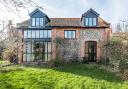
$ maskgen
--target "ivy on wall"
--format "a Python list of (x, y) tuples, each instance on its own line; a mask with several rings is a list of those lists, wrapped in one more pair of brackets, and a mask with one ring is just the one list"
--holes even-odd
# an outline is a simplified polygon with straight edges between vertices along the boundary
[(58, 51), (60, 52), (58, 52), (60, 56), (64, 58), (65, 61), (68, 61), (72, 58), (80, 57), (80, 40), (76, 39), (69, 39), (71, 40), (65, 39), (60, 38), (62, 37), (57, 37), (56, 40), (58, 41), (56, 41), (58, 45)]
[(59, 41), (56, 43), (59, 43), (58, 48), (59, 48), (58, 52), (59, 51), (60, 56), (64, 58), (64, 60), (69, 61), (69, 57), (70, 58), (80, 57), (81, 53), (80, 50), (81, 52), (81, 44), (85, 41), (98, 41), (96, 42), (103, 41), (105, 38), (105, 31), (104, 30), (100, 30), (96, 29), (98, 30), (81, 30), (80, 33), (80, 38), (78, 39), (62, 39), (62, 38), (58, 36), (58, 37), (55, 39)]

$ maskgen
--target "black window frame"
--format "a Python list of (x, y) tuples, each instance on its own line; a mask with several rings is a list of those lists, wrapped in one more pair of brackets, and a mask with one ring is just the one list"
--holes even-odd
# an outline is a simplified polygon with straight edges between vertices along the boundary
[[(68, 30), (64, 30), (64, 38), (66, 39), (76, 39), (76, 30)], [(73, 37), (73, 33), (72, 32), (75, 32), (75, 38)], [(71, 37), (68, 36), (69, 35), (68, 31), (69, 33), (71, 31)], [(67, 38), (65, 37), (66, 31), (67, 33)]]
[[(45, 18), (43, 17), (33, 17), (31, 19), (31, 26), (33, 27), (44, 27), (45, 25)], [(37, 18), (39, 18), (39, 26), (36, 26), (36, 22)], [(41, 26), (40, 19), (42, 18), (43, 20), (43, 26)], [(33, 18), (34, 18), (35, 22), (35, 25), (33, 26)]]
[[(96, 17), (85, 17), (84, 25), (88, 27), (96, 27), (98, 23), (97, 23), (97, 18)], [(90, 21), (89, 18), (91, 18), (92, 21), (91, 21), (92, 23), (91, 24), (92, 24), (92, 26), (90, 26)], [(94, 20), (94, 18), (96, 19), (96, 25), (94, 25), (94, 21), (93, 20)], [(88, 21), (86, 22), (86, 20)], [(88, 23), (88, 24), (85, 24)], [(88, 19), (88, 20), (87, 19)]]
[[(49, 39), (50, 38), (51, 39), (52, 38), (52, 30), (49, 29), (49, 30), (39, 30), (38, 28), (37, 30), (23, 30), (26, 31), (27, 34), (26, 35), (23, 34), (24, 35), (24, 37), (23, 37), (24, 39)], [(28, 34), (28, 31), (30, 31), (31, 32), (31, 37), (28, 36), (29, 34)], [(37, 32), (36, 31), (39, 31), (39, 34), (38, 35), (39, 35), (39, 38), (37, 38), (37, 34), (36, 34)], [(43, 35), (42, 38), (41, 38), (40, 33), (41, 33), (41, 31), (43, 31)], [(32, 34), (32, 31), (35, 31), (35, 37), (33, 37), (34, 34)], [(45, 35), (46, 35), (46, 37), (44, 37), (44, 31), (47, 33)], [(50, 33), (50, 36), (49, 36), (49, 31), (51, 31)], [(22, 32), (25, 33), (25, 32)], [(27, 35), (27, 36), (26, 35)], [(25, 36), (26, 36), (26, 37)]]

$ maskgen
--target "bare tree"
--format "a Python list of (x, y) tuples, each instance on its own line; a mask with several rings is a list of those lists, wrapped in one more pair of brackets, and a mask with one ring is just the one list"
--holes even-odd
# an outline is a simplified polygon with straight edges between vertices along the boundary
[(116, 33), (122, 32), (121, 24), (119, 23), (117, 23), (116, 28)]
[(32, 0), (0, 0), (0, 3), (4, 5), (7, 11), (8, 9), (8, 12), (13, 13), (19, 16), (20, 16), (20, 13), (19, 13), (21, 9), (26, 9), (28, 12), (29, 14), (29, 12), (28, 8), (31, 7), (38, 7), (42, 9), (44, 9), (37, 4), (37, 3)]
[(126, 19), (120, 19), (120, 24), (122, 31), (127, 32), (128, 32), (128, 20)]
[[(12, 13), (22, 18), (20, 15), (20, 11), (23, 9), (27, 10), (27, 11), (29, 15), (29, 11), (28, 8), (33, 7), (35, 8), (36, 7), (43, 9), (43, 8), (38, 5), (37, 3), (32, 0), (0, 0), (0, 4), (2, 4), (8, 12)], [(19, 52), (17, 52), (18, 50), (19, 45), (20, 47), (19, 43), (20, 45), (20, 39), (18, 35), (14, 35), (10, 37), (8, 37), (6, 31), (4, 30), (12, 29), (9, 27), (13, 27), (12, 24), (7, 24), (4, 28), (0, 29), (0, 46), (7, 49), (9, 52), (9, 53), (14, 52), (15, 54)], [(14, 34), (18, 34), (18, 32), (14, 27), (13, 30)]]

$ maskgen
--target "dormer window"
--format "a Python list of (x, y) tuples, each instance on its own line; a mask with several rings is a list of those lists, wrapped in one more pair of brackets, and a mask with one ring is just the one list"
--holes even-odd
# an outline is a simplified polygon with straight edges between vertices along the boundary
[(46, 14), (41, 11), (41, 10), (37, 8), (38, 9), (36, 9), (32, 12), (29, 14), (30, 18), (30, 26), (33, 27), (45, 27), (48, 22), (50, 22), (50, 20)]
[(32, 26), (35, 27), (39, 27), (42, 26), (40, 27), (44, 26), (44, 19), (42, 18), (32, 18)]
[(99, 14), (95, 11), (92, 9), (90, 9), (82, 15), (82, 25), (88, 27), (94, 27), (98, 26), (98, 20)]
[(85, 26), (96, 26), (97, 25), (97, 21), (96, 18), (85, 18)]

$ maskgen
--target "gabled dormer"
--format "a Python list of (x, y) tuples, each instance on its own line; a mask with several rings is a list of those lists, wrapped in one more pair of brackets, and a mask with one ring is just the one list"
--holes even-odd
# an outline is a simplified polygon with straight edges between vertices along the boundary
[(36, 9), (32, 12), (29, 14), (30, 18), (30, 26), (33, 27), (45, 27), (48, 22), (50, 21), (47, 15), (44, 13), (38, 8)]
[(81, 22), (82, 20), (82, 25), (86, 27), (94, 27), (98, 26), (98, 20), (99, 14), (91, 8), (92, 9), (90, 9), (82, 15)]

